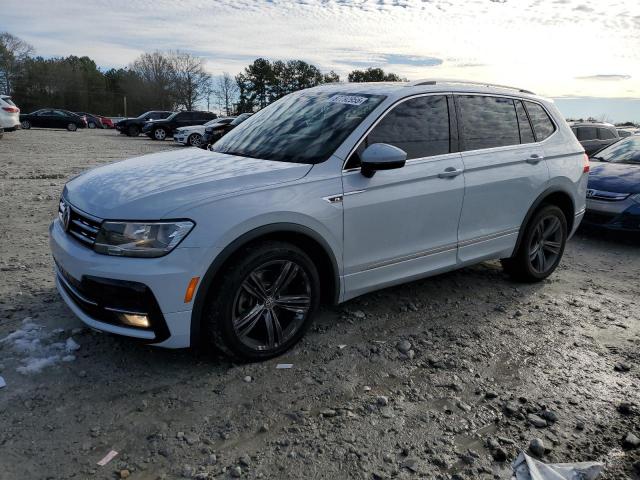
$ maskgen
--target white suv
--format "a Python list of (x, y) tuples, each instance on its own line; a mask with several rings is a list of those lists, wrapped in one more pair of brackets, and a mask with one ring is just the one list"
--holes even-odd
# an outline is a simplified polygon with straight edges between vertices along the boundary
[(59, 292), (72, 310), (89, 326), (166, 347), (185, 347), (203, 342), (238, 358), (257, 360), (279, 355), (301, 339), (321, 301), (339, 303), (374, 290), (491, 259), (501, 259), (506, 271), (522, 281), (540, 281), (552, 273), (560, 261), (566, 242), (581, 221), (585, 208), (588, 162), (583, 149), (552, 102), (524, 90), (480, 84), (431, 80), (411, 83), (330, 84), (290, 94), (263, 109), (218, 141), (211, 151), (196, 149), (152, 154), (92, 169), (66, 183), (60, 203), (59, 216), (49, 228)]
[(20, 111), (19, 108), (15, 105), (10, 97), (6, 95), (0, 95), (0, 131), (15, 131), (20, 125), (19, 115)]

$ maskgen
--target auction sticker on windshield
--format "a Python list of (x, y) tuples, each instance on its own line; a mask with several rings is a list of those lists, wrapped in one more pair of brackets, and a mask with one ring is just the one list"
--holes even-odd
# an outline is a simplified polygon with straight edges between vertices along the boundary
[(336, 95), (334, 95), (327, 100), (332, 103), (337, 103), (349, 105), (356, 105), (354, 106), (360, 105), (365, 102), (368, 98), (360, 96)]

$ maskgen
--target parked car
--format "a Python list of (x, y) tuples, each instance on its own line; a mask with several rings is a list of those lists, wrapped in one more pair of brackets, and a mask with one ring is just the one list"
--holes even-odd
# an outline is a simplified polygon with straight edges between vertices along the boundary
[(100, 128), (100, 129), (104, 128), (104, 127), (101, 120), (98, 116), (84, 112), (73, 112), (80, 116), (85, 118), (87, 122), (87, 127), (91, 129)]
[(218, 125), (214, 125), (206, 128), (200, 146), (202, 148), (207, 149), (226, 134), (232, 130), (251, 116), (251, 113), (243, 113), (234, 118), (232, 121), (226, 124)]
[(16, 130), (20, 125), (20, 111), (19, 109), (12, 100), (10, 96), (4, 95), (0, 95), (0, 129), (4, 132), (10, 132)]
[(625, 138), (603, 149), (591, 157), (592, 163), (588, 184), (585, 223), (609, 229), (636, 231), (640, 231), (640, 136), (634, 135)]
[(236, 117), (219, 117), (202, 125), (195, 125), (178, 128), (173, 132), (173, 138), (174, 142), (190, 146), (201, 146), (201, 141), (206, 129), (207, 128), (219, 125), (227, 125)]
[(321, 301), (340, 303), (374, 290), (492, 259), (501, 259), (506, 272), (523, 281), (536, 282), (547, 278), (559, 265), (566, 242), (583, 219), (589, 164), (584, 151), (553, 102), (521, 89), (460, 82), (424, 81), (377, 84), (329, 84), (289, 94), (256, 113), (213, 145), (213, 153), (192, 149), (165, 151), (93, 168), (67, 182), (62, 193), (58, 216), (50, 226), (50, 245), (55, 262), (57, 290), (76, 315), (92, 328), (133, 337), (154, 345), (176, 348), (203, 342), (239, 359), (260, 360), (281, 354), (301, 339)]
[(573, 132), (584, 148), (587, 154), (590, 155), (599, 150), (615, 142), (620, 138), (617, 130), (614, 125), (606, 123), (593, 123), (589, 122), (579, 123), (575, 122), (570, 124)]
[(47, 128), (65, 128), (70, 131), (75, 131), (79, 128), (87, 128), (87, 120), (81, 116), (69, 111), (61, 109), (41, 109), (28, 114), (20, 114), (21, 127), (26, 130), (32, 127)]
[(111, 118), (102, 116), (98, 116), (104, 128), (111, 129), (115, 128), (115, 126)]
[(628, 136), (640, 134), (640, 129), (634, 128), (617, 128), (617, 131), (620, 138), (628, 137)]
[(139, 135), (142, 131), (143, 127), (147, 121), (167, 118), (175, 112), (169, 111), (150, 111), (144, 113), (137, 117), (133, 118), (126, 118), (119, 121), (115, 124), (115, 127), (120, 133), (135, 137)]
[(163, 120), (156, 120), (145, 123), (142, 132), (154, 140), (163, 140), (172, 135), (175, 129), (182, 127), (197, 125), (201, 125), (209, 121), (217, 118), (216, 114), (211, 112), (199, 111), (184, 111), (177, 112)]

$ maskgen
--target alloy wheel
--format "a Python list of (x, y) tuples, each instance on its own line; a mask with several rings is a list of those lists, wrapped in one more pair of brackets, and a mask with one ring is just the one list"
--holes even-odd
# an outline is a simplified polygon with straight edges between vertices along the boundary
[(166, 137), (166, 133), (164, 129), (160, 128), (159, 128), (154, 131), (154, 137), (158, 140), (164, 140)]
[(74, 123), (70, 123), (67, 125), (67, 129), (70, 131), (75, 131), (77, 129), (77, 125)]
[(191, 146), (198, 147), (200, 147), (202, 138), (201, 135), (197, 134), (193, 134), (190, 138), (190, 142)]
[(276, 349), (296, 334), (304, 324), (312, 304), (310, 281), (305, 269), (292, 260), (274, 260), (261, 265), (252, 271), (241, 284), (234, 298), (232, 314), (233, 329), (239, 341), (245, 346), (255, 351), (267, 352)]
[(27, 120), (25, 120), (21, 122), (21, 128), (26, 130), (31, 128), (31, 125), (29, 121)]
[(549, 215), (540, 219), (533, 231), (530, 240), (528, 252), (529, 260), (534, 271), (542, 275), (555, 266), (562, 252), (562, 248), (563, 232), (561, 223), (557, 216), (553, 215)]

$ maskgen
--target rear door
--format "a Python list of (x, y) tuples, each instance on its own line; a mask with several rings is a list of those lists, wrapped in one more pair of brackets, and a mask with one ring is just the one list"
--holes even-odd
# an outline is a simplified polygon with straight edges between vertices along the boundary
[(549, 176), (542, 149), (536, 141), (528, 113), (520, 100), (506, 97), (483, 95), (466, 95), (458, 94), (456, 100), (461, 139), (462, 157), (465, 173), (465, 193), (458, 234), (459, 242), (458, 256), (461, 263), (469, 263), (484, 259), (511, 255), (523, 220), (530, 207), (544, 188)]
[[(464, 190), (464, 179), (461, 156), (457, 151), (457, 140), (455, 129), (452, 133), (449, 111), (454, 106), (445, 95), (427, 95), (406, 99), (397, 104), (376, 124), (348, 159), (343, 176), (344, 242), (344, 270), (347, 295), (351, 297), (372, 289), (449, 268), (456, 264), (457, 231)], [(399, 169), (377, 172), (370, 179), (360, 173), (360, 156), (367, 146), (375, 143), (387, 143), (407, 151), (407, 164)]]
[(596, 151), (600, 148), (600, 141), (598, 140), (598, 136), (597, 127), (593, 126), (581, 126), (577, 128), (577, 137), (580, 142), (588, 155)]

